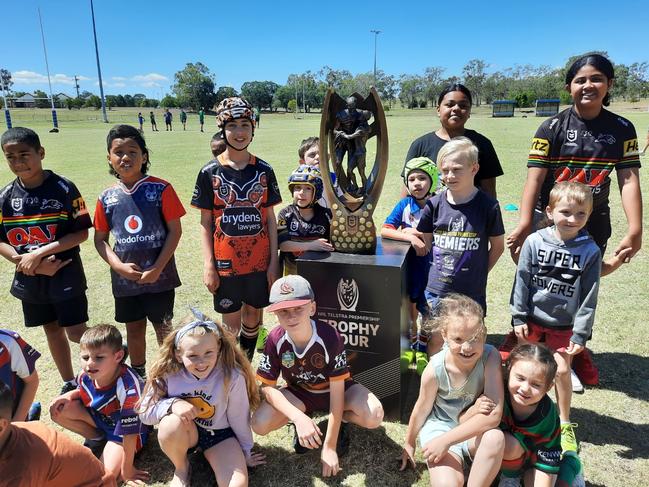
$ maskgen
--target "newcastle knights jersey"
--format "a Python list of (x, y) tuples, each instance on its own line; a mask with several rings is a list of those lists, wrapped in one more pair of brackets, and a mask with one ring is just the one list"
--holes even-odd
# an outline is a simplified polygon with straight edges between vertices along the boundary
[[(115, 239), (113, 250), (123, 263), (136, 263), (141, 269), (145, 270), (153, 265), (161, 252), (167, 237), (167, 222), (181, 217), (186, 213), (172, 186), (164, 180), (150, 176), (145, 176), (128, 189), (120, 182), (103, 191), (97, 201), (94, 226), (99, 231), (112, 233)], [(124, 278), (111, 269), (111, 278), (114, 297), (133, 296), (148, 293), (157, 293), (173, 289), (181, 285), (173, 256), (166, 265), (156, 282), (149, 284), (141, 284)]]
[[(45, 171), (46, 178), (42, 184), (35, 188), (25, 188), (17, 178), (0, 191), (0, 240), (9, 244), (20, 254), (24, 254), (62, 238), (66, 235), (93, 227), (84, 201), (75, 185), (70, 181), (50, 171)], [(29, 276), (16, 271), (10, 292), (16, 297), (27, 302), (38, 303), (53, 303), (73, 298), (83, 293), (87, 287), (79, 254), (79, 246), (67, 250), (56, 254), (56, 258), (63, 260), (72, 259), (71, 263), (62, 268), (52, 277), (40, 275)]]
[(250, 161), (243, 169), (238, 170), (224, 164), (222, 156), (212, 161), (202, 168), (198, 175), (191, 204), (193, 207), (212, 211), (213, 219), (213, 231), (214, 253), (217, 270), (220, 276), (243, 275), (267, 270), (270, 257), (270, 244), (267, 225), (267, 208), (282, 202), (275, 175), (270, 165), (250, 154)]
[(607, 205), (610, 189), (610, 175), (613, 170), (640, 167), (638, 144), (635, 128), (630, 121), (605, 109), (593, 120), (585, 120), (579, 117), (572, 107), (543, 122), (535, 134), (529, 154), (528, 167), (549, 169), (537, 203), (537, 209), (544, 211), (548, 203), (549, 193), (555, 183), (563, 181), (576, 181), (590, 186), (593, 194), (593, 208), (597, 209)]

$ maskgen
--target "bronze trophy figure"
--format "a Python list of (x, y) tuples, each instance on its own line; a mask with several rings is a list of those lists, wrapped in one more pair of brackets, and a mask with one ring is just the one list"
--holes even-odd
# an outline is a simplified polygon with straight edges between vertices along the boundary
[[(376, 90), (371, 88), (369, 96), (364, 99), (356, 92), (345, 100), (331, 89), (327, 93), (324, 103), (320, 132), (320, 162), (323, 174), (324, 191), (332, 209), (333, 217), (331, 224), (331, 241), (337, 251), (355, 254), (373, 254), (376, 248), (376, 228), (372, 219), (372, 215), (381, 192), (388, 165), (388, 148), (387, 129), (383, 108)], [(368, 177), (366, 171), (366, 143), (374, 137), (376, 141), (377, 147), (374, 164)], [(331, 176), (332, 162), (336, 181), (335, 186)], [(345, 155), (347, 156), (346, 171), (343, 164)]]

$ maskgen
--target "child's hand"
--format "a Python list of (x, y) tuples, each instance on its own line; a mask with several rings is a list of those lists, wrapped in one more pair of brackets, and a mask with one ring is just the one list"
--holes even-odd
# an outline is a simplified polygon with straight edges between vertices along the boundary
[(506, 247), (510, 250), (510, 254), (512, 259), (517, 264), (520, 253), (520, 251), (525, 240), (531, 231), (531, 227), (522, 227), (519, 225), (513, 230), (511, 234), (507, 236), (505, 243), (506, 243)]
[(527, 341), (527, 339), (529, 331), (527, 323), (522, 325), (514, 326), (514, 331), (516, 336), (519, 340), (523, 342)]
[(40, 254), (36, 251), (25, 254), (17, 255), (13, 257), (17, 264), (17, 270), (22, 273), (26, 275), (32, 276), (36, 275), (36, 270), (41, 262), (42, 258)]
[(613, 272), (617, 269), (624, 263), (628, 263), (632, 252), (632, 248), (625, 248), (618, 253), (605, 260), (602, 262), (601, 275), (604, 276), (609, 274)]
[(313, 419), (303, 413), (301, 417), (294, 421), (300, 445), (306, 448), (315, 449), (322, 445), (322, 441), (321, 439), (322, 433)]
[(266, 458), (264, 454), (251, 452), (249, 457), (246, 457), (246, 463), (248, 467), (254, 467), (265, 464), (266, 463), (265, 458)]
[(64, 260), (56, 259), (55, 255), (51, 255), (46, 258), (42, 259), (40, 263), (35, 270), (35, 273), (39, 275), (52, 276), (56, 274), (61, 268), (69, 264), (73, 260), (71, 259)]
[(133, 263), (120, 263), (114, 270), (120, 275), (126, 279), (132, 281), (139, 281), (142, 276), (142, 270), (137, 264)]
[(626, 256), (624, 260), (625, 263), (628, 263), (633, 256), (639, 251), (642, 245), (642, 233), (638, 234), (631, 234), (627, 233), (622, 239), (618, 245), (614, 253), (618, 255), (628, 249), (630, 252)]
[(71, 402), (74, 399), (76, 391), (71, 391), (58, 397), (50, 404), (50, 416), (52, 420), (56, 420), (63, 411)]
[(150, 479), (150, 474), (146, 471), (137, 469), (132, 465), (128, 466), (123, 464), (122, 468), (121, 473), (123, 481), (125, 482), (127, 486), (136, 486), (145, 485), (145, 482)]
[(323, 251), (332, 252), (336, 249), (324, 238), (319, 238), (321, 239), (314, 240), (309, 243), (310, 250), (319, 251)]
[(570, 341), (569, 347), (565, 349), (565, 353), (569, 355), (576, 355), (580, 353), (584, 350), (585, 347), (574, 342)]
[(162, 268), (158, 269), (159, 268), (152, 267), (142, 272), (141, 276), (138, 282), (141, 284), (150, 284), (154, 283), (158, 280), (163, 269)]
[(204, 267), (204, 273), (203, 277), (204, 283), (211, 294), (215, 294), (220, 284), (220, 279), (218, 273), (214, 267), (210, 265), (209, 267)]
[(427, 255), (430, 250), (426, 245), (424, 241), (418, 237), (413, 234), (410, 239), (411, 246), (413, 247), (417, 256), (423, 256)]
[(413, 445), (406, 444), (402, 450), (400, 471), (405, 471), (409, 466), (416, 470), (416, 463), (414, 458), (415, 454), (415, 449)]
[(337, 453), (334, 449), (327, 446), (324, 446), (321, 453), (322, 473), (322, 477), (328, 477), (337, 475), (341, 469), (339, 465), (339, 461)]
[(172, 413), (179, 417), (183, 423), (187, 424), (193, 421), (197, 416), (199, 412), (197, 408), (193, 405), (186, 401), (181, 399), (178, 399), (173, 402), (171, 409)]
[(470, 413), (470, 416), (473, 416), (477, 414), (489, 415), (493, 411), (496, 406), (496, 403), (488, 397), (482, 394), (475, 402), (467, 411), (465, 414)]
[(436, 464), (441, 461), (448, 452), (450, 445), (448, 445), (441, 440), (442, 437), (438, 437), (433, 439), (424, 445), (422, 449), (422, 453), (424, 457), (427, 461), (428, 465), (432, 465)]

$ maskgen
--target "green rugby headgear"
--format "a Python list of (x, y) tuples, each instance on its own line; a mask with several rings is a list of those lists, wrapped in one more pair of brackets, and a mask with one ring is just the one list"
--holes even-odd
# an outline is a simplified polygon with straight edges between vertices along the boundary
[(407, 182), (409, 174), (414, 170), (420, 170), (429, 176), (431, 184), (428, 194), (432, 193), (436, 190), (438, 182), (438, 170), (436, 164), (430, 159), (426, 157), (417, 157), (407, 161), (404, 168), (403, 177), (404, 183), (407, 188)]

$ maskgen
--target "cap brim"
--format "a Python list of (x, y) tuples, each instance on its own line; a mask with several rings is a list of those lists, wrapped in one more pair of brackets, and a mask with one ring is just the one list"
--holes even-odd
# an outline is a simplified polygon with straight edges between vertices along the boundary
[(272, 304), (265, 309), (269, 312), (274, 312), (283, 309), (302, 306), (311, 302), (311, 299), (296, 299), (294, 300), (288, 300), (279, 302)]

